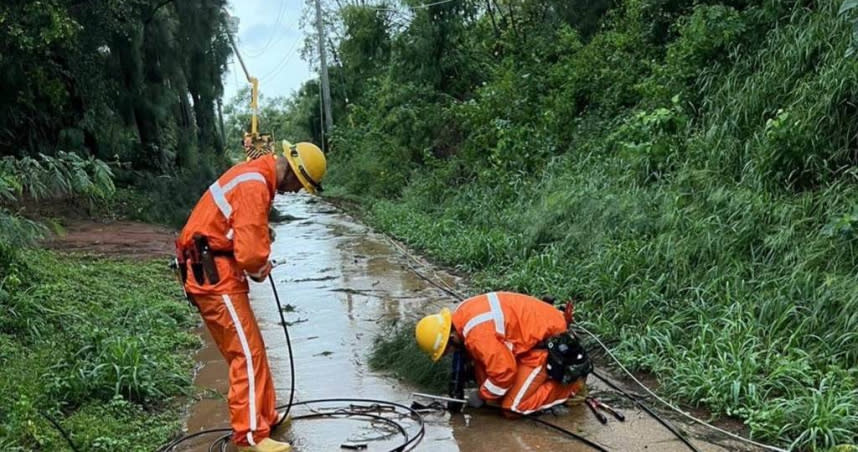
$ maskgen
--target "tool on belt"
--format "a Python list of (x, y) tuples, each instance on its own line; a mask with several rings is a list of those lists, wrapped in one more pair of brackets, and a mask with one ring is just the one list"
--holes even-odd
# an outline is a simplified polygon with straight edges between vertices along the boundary
[[(581, 378), (585, 378), (593, 369), (593, 365), (589, 358), (585, 348), (581, 344), (579, 339), (570, 328), (567, 332), (551, 337), (537, 344), (537, 348), (547, 349), (549, 354), (546, 367), (549, 378), (564, 384), (570, 384)], [(566, 301), (565, 306), (556, 306), (556, 300), (553, 296), (547, 295), (540, 299), (562, 311), (567, 327), (571, 327), (574, 322), (575, 309), (573, 300)]]
[(183, 248), (177, 243), (177, 257), (174, 262), (176, 266), (183, 285), (187, 280), (189, 267), (196, 283), (201, 286), (207, 283), (214, 285), (220, 281), (220, 278), (215, 261), (215, 257), (233, 257), (233, 251), (212, 250), (207, 237), (201, 234), (194, 234), (192, 238), (193, 242), (193, 246), (189, 248)]
[(548, 353), (546, 368), (549, 378), (559, 382), (564, 385), (574, 383), (576, 380), (586, 378), (589, 373), (593, 371), (593, 365), (586, 350), (581, 344), (579, 338), (570, 330), (561, 334), (548, 338), (537, 347), (546, 349)]
[[(448, 394), (450, 398), (459, 400), (464, 399), (464, 389), (466, 384), (473, 379), (473, 368), (472, 363), (465, 352), (461, 350), (457, 350), (453, 352), (452, 361), (452, 367), (451, 378), (448, 388)], [(447, 400), (447, 410), (453, 413), (458, 413), (462, 411), (464, 404), (457, 401)]]

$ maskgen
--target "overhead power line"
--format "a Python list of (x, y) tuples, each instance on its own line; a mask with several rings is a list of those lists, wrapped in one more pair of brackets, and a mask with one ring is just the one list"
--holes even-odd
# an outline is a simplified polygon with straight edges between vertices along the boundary
[(289, 50), (275, 67), (267, 73), (261, 77), (261, 81), (269, 81), (280, 75), (285, 69), (289, 66), (288, 63), (292, 56), (294, 56), (295, 52), (302, 37), (300, 36), (294, 40), (292, 45)]
[[(284, 13), (286, 9), (285, 4), (286, 4), (285, 0), (281, 0), (280, 5), (276, 19), (274, 27), (269, 36), (269, 38), (261, 50), (257, 51), (247, 54), (248, 58), (255, 58), (264, 54), (273, 43), (275, 41), (274, 37), (277, 36), (277, 32), (281, 24)], [(276, 41), (282, 40), (282, 35), (279, 35)]]

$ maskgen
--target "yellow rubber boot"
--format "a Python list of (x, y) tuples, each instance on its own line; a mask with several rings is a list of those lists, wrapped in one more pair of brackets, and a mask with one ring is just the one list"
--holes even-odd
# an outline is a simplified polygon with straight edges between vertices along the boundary
[(243, 447), (239, 448), (239, 452), (290, 452), (292, 449), (290, 444), (273, 440), (270, 438), (266, 438), (261, 441), (255, 446)]
[(272, 424), (272, 432), (279, 431), (286, 429), (291, 427), (291, 423), (292, 419), (291, 415), (287, 416), (285, 412), (279, 412), (277, 420), (273, 426)]

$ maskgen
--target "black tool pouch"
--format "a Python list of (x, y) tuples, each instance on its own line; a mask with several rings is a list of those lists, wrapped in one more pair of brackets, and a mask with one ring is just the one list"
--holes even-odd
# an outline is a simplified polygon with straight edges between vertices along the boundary
[(209, 283), (213, 285), (219, 283), (219, 276), (214, 259), (214, 255), (209, 246), (207, 238), (200, 234), (196, 234), (193, 238), (196, 251), (199, 257), (198, 261), (192, 263), (192, 270), (197, 281), (200, 285), (204, 285), (203, 274)]
[[(183, 250), (184, 262), (190, 262), (190, 264), (185, 264), (184, 274), (187, 275), (187, 266), (189, 265), (193, 276), (196, 283), (201, 286), (205, 284), (205, 277), (204, 277), (202, 264), (200, 260), (199, 254), (196, 249), (196, 243), (193, 249), (189, 250)], [(187, 276), (184, 277), (186, 281)]]
[(544, 347), (548, 352), (548, 358), (546, 367), (549, 378), (564, 384), (570, 384), (579, 379), (585, 378), (594, 369), (586, 350), (581, 344), (579, 339), (570, 331), (550, 338), (545, 341)]

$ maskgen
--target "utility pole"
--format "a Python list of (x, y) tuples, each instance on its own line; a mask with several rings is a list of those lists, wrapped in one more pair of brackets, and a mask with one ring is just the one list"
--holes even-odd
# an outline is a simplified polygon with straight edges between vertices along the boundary
[(318, 45), (320, 56), (320, 80), (322, 87), (322, 99), (324, 114), (325, 127), (323, 131), (323, 139), (327, 139), (327, 135), (333, 127), (333, 120), (331, 110), (331, 99), (328, 72), (325, 43), (325, 37), (324, 26), (322, 21), (321, 0), (315, 0), (316, 16), (316, 24), (319, 37)]

